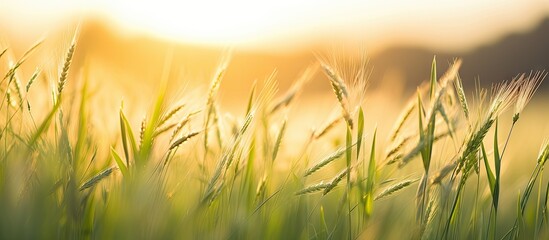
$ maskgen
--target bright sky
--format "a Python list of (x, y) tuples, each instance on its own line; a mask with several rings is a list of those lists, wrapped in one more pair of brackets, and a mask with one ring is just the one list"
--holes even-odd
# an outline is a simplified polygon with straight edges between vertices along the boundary
[(148, 1), (124, 0), (79, 1), (61, 0), (0, 0), (0, 28), (17, 29), (25, 29), (26, 33), (44, 31), (62, 22), (68, 15), (97, 14), (106, 17), (115, 24), (123, 27), (131, 32), (152, 34), (158, 37), (187, 42), (214, 45), (235, 45), (249, 48), (270, 50), (298, 48), (313, 43), (360, 43), (365, 47), (380, 48), (397, 43), (402, 44), (427, 46), (437, 49), (469, 49), (496, 39), (511, 32), (524, 31), (535, 26), (540, 19), (549, 16), (549, 0), (462, 0), (458, 1), (438, 0), (383, 0), (379, 1), (337, 0), (276, 0), (272, 1), (250, 0), (205, 0), (183, 1), (153, 0)]

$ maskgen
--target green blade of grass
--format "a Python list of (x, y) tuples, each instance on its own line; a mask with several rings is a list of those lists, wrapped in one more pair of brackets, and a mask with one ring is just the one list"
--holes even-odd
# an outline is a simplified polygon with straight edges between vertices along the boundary
[(375, 149), (376, 143), (377, 129), (374, 131), (372, 143), (370, 153), (370, 157), (368, 167), (368, 176), (366, 182), (366, 200), (365, 213), (367, 217), (371, 216), (372, 212), (373, 212), (373, 204), (374, 198), (373, 194), (374, 192), (374, 187), (376, 175), (376, 162), (375, 157), (376, 153)]
[[(346, 137), (346, 161), (347, 167), (345, 171), (342, 171), (345, 173), (347, 181), (346, 196), (347, 200), (348, 212), (348, 240), (352, 239), (352, 227), (351, 206), (351, 198), (350, 200), (351, 192), (351, 182), (350, 177), (351, 173), (352, 149), (352, 129), (351, 131), (352, 125), (348, 122)], [(337, 177), (332, 181), (331, 188), (337, 185), (338, 179), (343, 179)], [(324, 190), (324, 194), (329, 192), (328, 188)], [(338, 176), (342, 176), (341, 174)]]
[(542, 210), (543, 215), (542, 216), (541, 220), (540, 225), (543, 225), (544, 222), (549, 222), (549, 213), (548, 209), (549, 195), (549, 182), (548, 182), (546, 187)]
[(134, 154), (134, 158), (138, 152), (137, 142), (136, 141), (133, 132), (129, 123), (123, 111), (122, 106), (119, 112), (120, 124), (124, 153), (126, 158), (126, 162), (127, 166), (130, 166), (130, 161), (128, 141), (129, 139), (129, 144), (131, 145), (133, 156)]
[(165, 65), (158, 94), (157, 95), (153, 110), (153, 113), (150, 119), (147, 123), (143, 136), (141, 147), (139, 150), (139, 157), (136, 162), (136, 167), (143, 167), (146, 162), (150, 156), (153, 146), (154, 137), (154, 133), (157, 127), (161, 117), (164, 110), (164, 105), (166, 94), (167, 84), (170, 72), (170, 59), (167, 59)]
[(486, 171), (489, 184), (489, 187), (492, 195), (494, 195), (495, 185), (496, 180), (494, 175), (489, 164), (489, 162), (485, 148), (483, 143), (481, 143), (481, 149), (484, 163)]
[(514, 230), (513, 235), (514, 233), (514, 239), (518, 239), (520, 232), (524, 223), (524, 218), (521, 205), (522, 205), (523, 200), (521, 197), (520, 192), (518, 192), (517, 197), (518, 198), (517, 203), (516, 212), (517, 210), (517, 220), (518, 224)]
[(83, 86), (81, 90), (81, 96), (79, 107), (77, 140), (75, 148), (75, 158), (77, 162), (82, 158), (83, 152), (85, 145), (88, 127), (88, 118), (87, 101), (88, 99), (87, 94), (88, 84), (89, 68), (86, 64), (84, 68), (83, 79)]
[(428, 174), (432, 157), (433, 146), (435, 139), (436, 116), (437, 114), (434, 112), (438, 111), (439, 107), (435, 104), (431, 110), (433, 112), (429, 118), (428, 121), (427, 132), (425, 137), (424, 135), (424, 140), (426, 140), (425, 145), (425, 156), (423, 156), (423, 152), (422, 151), (422, 155), (424, 159), (424, 169), (426, 174)]
[(360, 107), (359, 110), (357, 132), (357, 147), (356, 154), (357, 160), (359, 159), (361, 147), (362, 145), (362, 141), (364, 130), (364, 115), (362, 107)]
[(242, 190), (241, 192), (245, 193), (247, 192), (248, 201), (252, 202), (251, 201), (251, 199), (253, 195), (253, 183), (254, 173), (256, 154), (256, 142), (255, 133), (252, 137), (247, 157), (246, 168), (245, 173), (244, 180), (242, 184)]
[(432, 62), (430, 78), (430, 99), (431, 101), (434, 100), (436, 89), (437, 78), (436, 61), (436, 56), (434, 56)]
[(324, 210), (323, 206), (320, 206), (320, 222), (324, 232), (325, 232), (326, 237), (328, 236), (329, 232), (329, 231), (326, 221)]
[(424, 112), (423, 105), (420, 92), (419, 93), (419, 89), (417, 93), (418, 99), (418, 126), (420, 141), (418, 142), (422, 143), (421, 153), (424, 170), (426, 171), (428, 165), (427, 164), (428, 159), (427, 158), (427, 148), (425, 138), (426, 138), (425, 133), (423, 128), (424, 116)]
[(353, 146), (352, 140), (352, 136), (351, 129), (349, 128), (347, 128), (346, 141), (346, 152), (345, 152), (347, 168), (350, 168), (352, 159), (352, 144)]
[(543, 168), (544, 167), (538, 164), (537, 164), (531, 175), (526, 187), (521, 198), (520, 207), (520, 211), (523, 216), (524, 214), (527, 203), (534, 187), (535, 182), (536, 182), (539, 175)]
[(498, 210), (500, 181), (500, 172), (501, 160), (499, 151), (498, 134), (498, 119), (497, 117), (495, 122), (494, 141), (494, 156), (495, 176), (495, 182), (493, 195), (493, 199), (496, 212)]
[[(359, 109), (359, 113), (357, 127), (357, 146), (356, 161), (358, 165), (360, 161), (360, 150), (361, 150), (364, 131), (364, 114), (361, 106)], [(358, 187), (359, 192), (360, 196), (360, 200), (361, 206), (365, 207), (366, 205), (365, 199), (363, 197), (365, 194), (365, 189), (363, 185), (364, 184), (359, 184)], [(363, 171), (357, 171), (359, 178), (358, 182), (363, 182), (364, 179), (366, 174), (366, 165), (363, 161), (362, 165), (363, 165), (362, 170)], [(364, 158), (361, 160), (364, 161)]]
[(112, 155), (114, 159), (117, 164), (118, 168), (121, 170), (122, 174), (124, 177), (128, 177), (129, 175), (128, 169), (126, 165), (124, 165), (123, 161), (121, 158), (112, 146), (110, 147), (111, 155)]

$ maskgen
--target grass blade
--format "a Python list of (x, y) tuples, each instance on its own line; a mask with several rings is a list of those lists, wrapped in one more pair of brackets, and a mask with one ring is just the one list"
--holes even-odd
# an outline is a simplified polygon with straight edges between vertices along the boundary
[(436, 60), (436, 56), (434, 56), (432, 62), (430, 78), (430, 99), (433, 100), (434, 100), (436, 90), (437, 78)]
[(364, 115), (362, 107), (360, 107), (359, 110), (357, 132), (357, 147), (356, 154), (357, 160), (359, 159), (361, 147), (362, 145), (362, 141), (364, 130)]
[(118, 168), (121, 170), (122, 174), (124, 177), (128, 177), (129, 176), (129, 172), (127, 167), (128, 166), (124, 165), (123, 161), (116, 151), (111, 146), (110, 151), (111, 149), (111, 155), (112, 155), (114, 159), (117, 164)]
[(130, 159), (128, 145), (128, 141), (131, 146), (132, 152), (135, 158), (137, 153), (138, 155), (138, 147), (134, 134), (128, 121), (121, 107), (120, 112), (119, 110), (120, 120), (121, 132), (123, 144), (124, 152), (126, 156), (126, 163), (128, 167), (130, 163), (129, 161)]
[(501, 161), (498, 144), (499, 146), (498, 139), (498, 119), (497, 117), (495, 122), (494, 141), (494, 153), (495, 173), (495, 182), (493, 196), (494, 205), (496, 213), (497, 214), (499, 199), (499, 195), (500, 175), (500, 171)]
[(367, 217), (371, 216), (371, 215), (373, 211), (373, 205), (374, 197), (373, 195), (374, 191), (374, 187), (376, 175), (376, 173), (375, 148), (376, 144), (377, 128), (374, 132), (373, 137), (372, 144), (370, 152), (370, 157), (368, 167), (368, 175), (366, 183), (366, 200), (365, 213)]
[[(496, 180), (494, 175), (489, 164), (489, 163), (486, 151), (483, 142), (481, 145), (481, 149), (484, 163), (486, 171), (489, 184), (489, 186), (492, 196), (494, 196), (494, 195)], [(495, 202), (492, 203), (495, 204)]]

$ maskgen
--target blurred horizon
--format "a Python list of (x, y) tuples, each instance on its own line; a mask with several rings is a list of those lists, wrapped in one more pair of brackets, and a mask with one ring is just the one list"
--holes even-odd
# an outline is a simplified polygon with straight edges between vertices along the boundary
[(508, 36), (532, 31), (549, 17), (549, 2), (540, 0), (510, 1), (479, 1), (469, 0), (456, 2), (452, 1), (421, 0), (412, 2), (388, 1), (370, 1), (366, 2), (349, 0), (297, 1), (284, 0), (259, 2), (246, 0), (218, 1), (213, 0), (174, 2), (162, 0), (158, 1), (77, 1), (59, 0), (48, 1), (30, 0), (4, 0), (0, 11), (0, 31), (17, 41), (31, 41), (57, 31), (68, 23), (76, 21), (99, 22), (127, 37), (148, 37), (168, 42), (207, 47), (234, 47), (241, 50), (269, 54), (287, 54), (293, 52), (342, 45), (365, 48), (372, 56), (395, 46), (425, 48), (438, 52), (470, 52), (484, 46), (493, 44)]

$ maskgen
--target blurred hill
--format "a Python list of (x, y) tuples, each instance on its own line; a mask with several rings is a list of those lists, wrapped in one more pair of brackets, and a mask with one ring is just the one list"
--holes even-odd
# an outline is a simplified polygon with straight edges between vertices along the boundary
[[(473, 86), (475, 80), (479, 79), (484, 86), (488, 86), (493, 82), (511, 79), (521, 73), (539, 70), (549, 69), (549, 19), (544, 19), (533, 31), (513, 34), (501, 40), (467, 52), (436, 52), (432, 50), (412, 47), (393, 47), (369, 56), (372, 69), (371, 80), (374, 86), (385, 81), (397, 82), (402, 80), (407, 87), (415, 88), (418, 82), (428, 79), (431, 59), (436, 55), (440, 74), (454, 58), (461, 57), (465, 61), (460, 72), (467, 88)], [(207, 83), (224, 49), (175, 43), (142, 35), (120, 32), (99, 21), (91, 21), (84, 26), (80, 41), (80, 56), (86, 56), (104, 67), (107, 71), (120, 72), (133, 77), (134, 81), (141, 80), (146, 82), (155, 80), (161, 70), (167, 51), (174, 51), (173, 63), (177, 68), (181, 77), (193, 83)], [(257, 79), (262, 80), (276, 70), (281, 89), (286, 87), (310, 64), (316, 61), (314, 53), (324, 51), (313, 47), (298, 52), (288, 53), (264, 53), (240, 51), (236, 49), (226, 77), (228, 91), (234, 92), (249, 91), (247, 85)], [(310, 90), (317, 91), (329, 89), (329, 85), (318, 81), (309, 86)], [(544, 84), (542, 88), (549, 89), (549, 84)]]
[[(407, 81), (417, 82), (427, 78), (430, 65), (433, 55), (437, 56), (439, 69), (447, 67), (446, 61), (450, 61), (456, 57), (461, 57), (464, 61), (460, 73), (466, 85), (471, 87), (476, 79), (480, 79), (482, 85), (488, 86), (492, 83), (511, 79), (521, 73), (528, 73), (531, 71), (549, 70), (549, 19), (545, 19), (533, 31), (529, 32), (511, 35), (495, 43), (478, 48), (468, 52), (433, 52), (432, 50), (424, 49), (395, 47), (382, 52), (376, 56), (372, 56), (372, 63), (376, 68), (372, 76), (374, 79), (379, 78), (385, 73), (392, 69), (396, 69), (401, 72)], [(549, 90), (549, 83), (542, 86), (545, 90)]]

